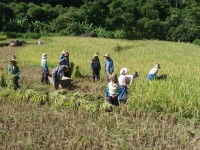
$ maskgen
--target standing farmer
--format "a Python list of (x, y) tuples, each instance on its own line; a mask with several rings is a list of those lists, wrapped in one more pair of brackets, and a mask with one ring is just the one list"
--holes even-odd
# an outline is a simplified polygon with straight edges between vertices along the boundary
[(15, 90), (19, 88), (19, 85), (18, 80), (20, 79), (19, 75), (20, 77), (20, 71), (18, 65), (17, 67), (17, 63), (16, 59), (11, 59), (10, 64), (8, 66), (8, 75), (13, 75), (13, 80), (14, 88)]
[(157, 63), (154, 67), (155, 68), (152, 68), (147, 76), (147, 79), (150, 80), (156, 79), (157, 75), (158, 72), (161, 67), (160, 68), (160, 64)]
[(99, 55), (98, 52), (96, 52), (93, 57), (91, 62), (90, 67), (92, 71), (92, 75), (93, 81), (95, 81), (95, 77), (96, 77), (98, 81), (100, 78), (100, 73), (101, 67), (98, 55)]
[(58, 89), (60, 81), (60, 80), (62, 77), (62, 72), (67, 72), (68, 71), (68, 67), (63, 65), (59, 66), (53, 69), (52, 75), (54, 84), (54, 88), (57, 89)]
[(42, 73), (41, 82), (43, 83), (50, 84), (48, 77), (49, 73), (47, 62), (47, 55), (48, 54), (44, 53), (43, 52), (41, 61)]
[(63, 71), (63, 74), (65, 77), (70, 77), (71, 75), (71, 67), (69, 59), (69, 52), (65, 51), (63, 51), (62, 56), (61, 54), (59, 65), (63, 65), (67, 66), (69, 71), (64, 73)]
[(114, 67), (113, 60), (111, 59), (109, 54), (107, 52), (107, 55), (106, 53), (104, 57), (106, 58), (105, 65), (105, 71), (107, 80), (109, 83), (109, 76), (112, 75), (113, 71), (114, 73)]

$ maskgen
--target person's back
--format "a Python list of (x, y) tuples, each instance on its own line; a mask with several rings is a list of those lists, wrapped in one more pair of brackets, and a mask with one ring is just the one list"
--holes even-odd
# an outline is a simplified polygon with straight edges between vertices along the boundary
[(148, 80), (152, 80), (155, 79), (160, 68), (160, 64), (157, 63), (154, 68), (151, 69), (148, 74), (147, 77)]

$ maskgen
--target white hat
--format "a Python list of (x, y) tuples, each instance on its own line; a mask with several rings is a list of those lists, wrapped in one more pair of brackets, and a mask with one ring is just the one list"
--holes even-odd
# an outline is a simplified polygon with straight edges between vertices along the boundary
[(120, 70), (120, 74), (123, 75), (127, 73), (127, 68), (124, 68)]
[(45, 54), (44, 52), (42, 55), (42, 58), (46, 58), (47, 56), (46, 52)]

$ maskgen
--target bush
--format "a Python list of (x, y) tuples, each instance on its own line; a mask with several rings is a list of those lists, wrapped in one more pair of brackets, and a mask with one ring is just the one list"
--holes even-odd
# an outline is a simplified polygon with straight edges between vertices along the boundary
[(200, 39), (195, 39), (193, 42), (193, 44), (200, 45)]
[(7, 37), (8, 38), (17, 38), (17, 33), (15, 32), (8, 32), (6, 33)]

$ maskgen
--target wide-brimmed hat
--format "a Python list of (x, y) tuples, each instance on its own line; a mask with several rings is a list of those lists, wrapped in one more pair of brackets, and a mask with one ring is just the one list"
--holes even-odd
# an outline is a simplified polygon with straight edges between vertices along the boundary
[(16, 56), (14, 55), (12, 55), (12, 59), (16, 59)]
[(127, 68), (124, 68), (120, 70), (120, 74), (123, 75), (127, 73)]
[(94, 57), (98, 57), (99, 55), (98, 51), (97, 53), (96, 51), (93, 56)]
[(62, 55), (66, 56), (69, 56), (69, 52), (66, 52)]
[(42, 56), (42, 58), (47, 58), (47, 54), (45, 53), (43, 53)]
[(106, 57), (110, 57), (109, 53), (107, 53), (103, 56)]
[(159, 63), (158, 62), (155, 66), (155, 68), (161, 69), (159, 68), (161, 68)]
[(11, 59), (10, 62), (18, 63), (17, 62), (17, 60), (15, 59)]
[(67, 71), (68, 73), (69, 70), (68, 66), (64, 65), (63, 66), (63, 70), (65, 68)]
[(119, 83), (118, 82), (117, 74), (113, 74), (109, 76), (109, 79), (115, 83)]

